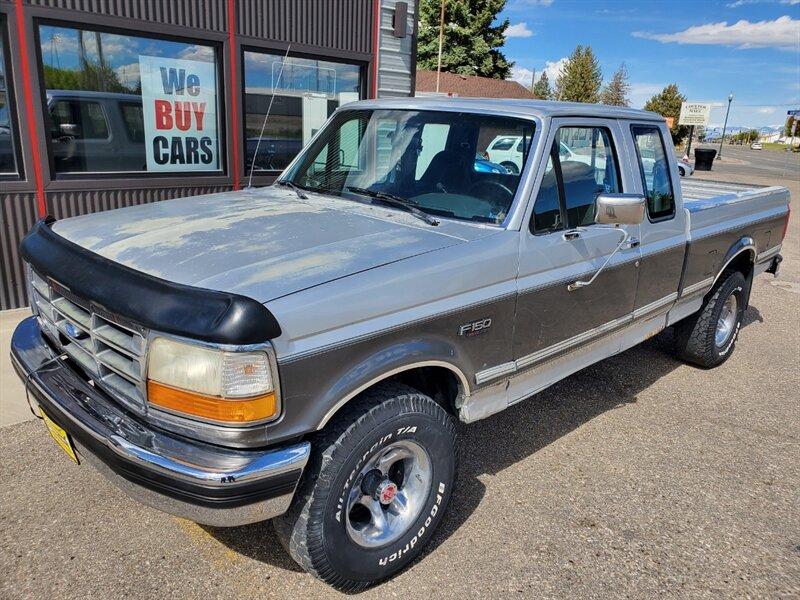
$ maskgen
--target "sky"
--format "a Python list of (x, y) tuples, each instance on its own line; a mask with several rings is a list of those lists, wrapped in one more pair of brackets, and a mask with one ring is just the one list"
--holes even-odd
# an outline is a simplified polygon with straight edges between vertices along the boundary
[(728, 95), (734, 93), (728, 125), (746, 127), (779, 126), (785, 122), (787, 110), (800, 108), (800, 0), (509, 0), (499, 17), (511, 20), (504, 52), (515, 64), (512, 78), (529, 85), (534, 70), (537, 78), (546, 69), (552, 85), (559, 69), (577, 44), (591, 45), (599, 61), (606, 81), (624, 61), (629, 72), (631, 105), (640, 109), (648, 98), (670, 83), (676, 83), (688, 101), (715, 103), (708, 126), (722, 126)]

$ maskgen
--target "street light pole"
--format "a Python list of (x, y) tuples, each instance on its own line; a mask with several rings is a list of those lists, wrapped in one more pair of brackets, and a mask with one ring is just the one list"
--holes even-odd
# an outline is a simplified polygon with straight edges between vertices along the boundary
[(728, 97), (728, 104), (726, 112), (723, 128), (722, 137), (720, 143), (720, 149), (717, 158), (722, 158), (722, 148), (724, 143), (724, 139), (729, 115), (731, 103), (734, 97), (733, 93), (731, 92)]

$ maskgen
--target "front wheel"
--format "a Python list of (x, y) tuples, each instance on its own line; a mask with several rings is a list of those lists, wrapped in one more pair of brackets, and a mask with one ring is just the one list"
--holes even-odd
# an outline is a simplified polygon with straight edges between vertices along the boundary
[(297, 563), (318, 578), (343, 591), (356, 592), (393, 575), (410, 563), (430, 540), (449, 502), (455, 476), (457, 443), (454, 419), (441, 406), (425, 395), (400, 384), (385, 384), (365, 394), (324, 430), (312, 444), (314, 451), (289, 511), (274, 521), (279, 538)]
[(519, 175), (519, 169), (515, 162), (508, 161), (504, 161), (499, 164), (505, 168), (506, 168), (509, 173), (513, 175)]
[(720, 278), (720, 282), (713, 288), (700, 311), (678, 323), (675, 330), (676, 349), (679, 358), (705, 368), (711, 368), (722, 364), (732, 354), (744, 314), (746, 295), (746, 280), (740, 272), (726, 272)]

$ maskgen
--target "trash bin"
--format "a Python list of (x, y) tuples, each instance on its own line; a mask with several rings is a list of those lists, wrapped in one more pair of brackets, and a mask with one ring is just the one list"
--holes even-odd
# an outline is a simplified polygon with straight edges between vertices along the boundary
[(716, 149), (706, 148), (698, 148), (694, 150), (695, 164), (694, 166), (695, 170), (704, 171), (710, 171), (712, 168), (713, 162), (717, 153)]

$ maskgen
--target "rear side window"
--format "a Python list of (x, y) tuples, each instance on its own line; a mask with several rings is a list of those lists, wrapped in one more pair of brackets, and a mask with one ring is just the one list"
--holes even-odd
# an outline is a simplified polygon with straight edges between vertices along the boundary
[(125, 128), (128, 136), (131, 141), (135, 143), (144, 143), (145, 139), (143, 108), (141, 103), (135, 103), (123, 102), (119, 104)]
[(634, 125), (631, 129), (635, 142), (638, 159), (647, 201), (648, 215), (651, 220), (657, 220), (671, 218), (675, 212), (675, 199), (670, 175), (669, 162), (661, 133), (658, 127)]

